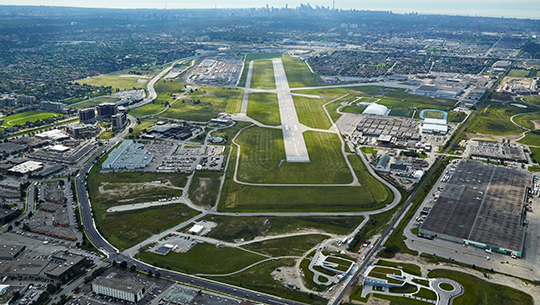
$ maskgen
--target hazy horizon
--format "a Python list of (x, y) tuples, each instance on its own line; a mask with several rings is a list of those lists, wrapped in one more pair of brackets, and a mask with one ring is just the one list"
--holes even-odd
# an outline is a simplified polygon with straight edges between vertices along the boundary
[[(451, 15), (520, 18), (540, 19), (540, 1), (532, 0), (511, 1), (459, 0), (440, 1), (428, 0), (414, 0), (410, 1), (382, 0), (376, 2), (344, 0), (336, 0), (335, 5), (336, 9), (351, 9), (381, 11), (391, 11), (395, 13), (410, 13)], [(150, 2), (139, 0), (123, 1), (85, 0), (75, 2), (67, 0), (5, 0), (1, 5), (28, 6), (53, 6), (99, 8), (134, 9), (138, 8), (145, 9), (199, 9), (222, 8), (258, 8), (267, 6), (277, 8), (283, 8), (286, 4), (290, 8), (298, 7), (301, 3), (332, 8), (332, 0), (318, 1), (291, 1), (283, 0), (271, 1), (261, 0), (232, 2), (224, 0), (201, 0), (193, 2), (166, 0)]]

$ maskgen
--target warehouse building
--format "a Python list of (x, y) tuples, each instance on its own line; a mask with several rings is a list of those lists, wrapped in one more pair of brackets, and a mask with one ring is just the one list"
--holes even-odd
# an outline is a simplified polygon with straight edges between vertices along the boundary
[(531, 185), (532, 179), (530, 172), (504, 167), (495, 166), (472, 160), (462, 160), (449, 180), (426, 219), (420, 227), (419, 232), (425, 235), (483, 248), (518, 257), (522, 255), (525, 235), (524, 218), (524, 204), (528, 198), (528, 189)]
[(102, 166), (103, 169), (140, 169), (144, 168), (149, 165), (153, 158), (154, 154), (148, 152), (144, 147), (145, 145), (140, 143), (136, 143), (131, 140), (124, 140), (121, 144), (110, 153), (108, 157), (105, 161)]
[(137, 303), (143, 298), (147, 292), (152, 290), (155, 286), (155, 282), (148, 282), (135, 277), (120, 277), (113, 273), (106, 277), (99, 277), (94, 280), (91, 285), (92, 289), (95, 293), (112, 297), (130, 302)]
[(456, 98), (463, 92), (463, 88), (456, 88), (447, 86), (427, 85), (421, 85), (415, 90), (415, 94), (419, 95), (423, 95), (438, 98)]
[(385, 142), (388, 144), (393, 144), (407, 146), (407, 142), (412, 141), (413, 145), (417, 143), (421, 138), (419, 131), (418, 124), (415, 120), (411, 119), (398, 118), (394, 117), (374, 116), (368, 115), (370, 116), (363, 116), (358, 124), (356, 128), (357, 131), (362, 133), (362, 136), (378, 138), (379, 142)]
[(438, 119), (426, 118), (422, 123), (422, 132), (424, 133), (428, 133), (439, 134), (444, 135), (448, 133), (448, 128), (447, 121), (443, 119)]

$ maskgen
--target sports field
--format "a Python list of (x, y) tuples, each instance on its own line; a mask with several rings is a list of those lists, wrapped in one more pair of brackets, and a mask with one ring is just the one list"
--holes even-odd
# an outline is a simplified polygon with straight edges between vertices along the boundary
[(6, 128), (10, 128), (16, 125), (21, 125), (27, 122), (33, 122), (61, 115), (57, 113), (37, 111), (28, 111), (26, 112), (18, 113), (13, 115), (7, 116), (0, 118), (4, 120), (4, 122), (0, 127)]
[(198, 121), (207, 121), (216, 117), (220, 112), (235, 113), (239, 112), (241, 106), (243, 91), (236, 89), (217, 88), (211, 87), (204, 87), (196, 94), (192, 94), (189, 99), (181, 100), (176, 102), (160, 116), (179, 119)]
[(253, 70), (252, 71), (251, 88), (266, 89), (276, 89), (274, 75), (273, 65), (272, 61), (268, 60), (258, 61), (254, 62)]
[(288, 55), (284, 55), (282, 59), (288, 82), (290, 88), (306, 87), (317, 86), (322, 85), (319, 82), (320, 78), (316, 74), (312, 73), (305, 62), (301, 60), (292, 57)]
[(510, 70), (507, 76), (514, 77), (528, 77), (530, 73), (531, 72), (527, 70), (523, 70), (513, 69), (511, 70)]
[(309, 98), (298, 96), (293, 96), (294, 103), (300, 123), (305, 125), (309, 127), (321, 129), (328, 129), (333, 125), (330, 121), (323, 108), (323, 104), (327, 103), (320, 99)]
[(83, 79), (75, 81), (75, 83), (84, 84), (95, 86), (101, 86), (105, 87), (110, 86), (113, 88), (117, 88), (122, 91), (126, 90), (139, 89), (143, 89), (147, 87), (147, 84), (150, 79), (146, 79), (134, 77), (120, 77), (119, 75), (109, 74), (101, 75), (90, 78)]
[(263, 124), (273, 126), (277, 126), (281, 124), (281, 121), (277, 96), (277, 94), (273, 93), (251, 93), (249, 97), (247, 115)]
[(340, 150), (341, 142), (336, 134), (307, 131), (303, 134), (310, 157), (310, 163), (296, 163), (280, 162), (285, 159), (282, 131), (278, 129), (268, 129), (255, 127), (244, 130), (238, 137), (236, 141), (241, 146), (240, 162), (238, 173), (238, 179), (243, 182), (273, 184), (304, 184), (309, 183), (344, 184), (352, 182), (352, 176), (347, 166)]

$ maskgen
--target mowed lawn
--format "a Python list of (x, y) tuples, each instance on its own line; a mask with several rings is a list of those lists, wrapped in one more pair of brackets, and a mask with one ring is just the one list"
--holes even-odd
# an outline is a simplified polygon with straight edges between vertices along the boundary
[(323, 108), (323, 104), (327, 103), (320, 99), (309, 98), (298, 96), (293, 96), (294, 103), (300, 123), (305, 125), (309, 127), (321, 129), (328, 129), (333, 125), (330, 121)]
[(525, 134), (525, 137), (524, 137), (518, 141), (519, 143), (527, 145), (540, 146), (540, 135), (528, 132), (528, 133)]
[(238, 84), (239, 87), (243, 87), (245, 86), (248, 72), (251, 59), (252, 60), (264, 59), (279, 58), (283, 56), (280, 54), (258, 53), (251, 53), (246, 55), (244, 63), (244, 66), (240, 80)]
[(261, 260), (266, 259), (266, 257), (245, 251), (237, 248), (225, 247), (216, 247), (216, 245), (206, 243), (204, 244), (197, 244), (185, 253), (170, 252), (165, 256), (148, 252), (143, 252), (137, 255), (145, 262), (163, 268), (171, 269), (177, 271), (192, 274), (202, 273), (203, 274), (224, 274), (234, 272), (246, 267)]
[(126, 249), (143, 241), (155, 234), (159, 233), (195, 216), (199, 213), (182, 204), (171, 204), (169, 205), (130, 211), (124, 212), (108, 213), (104, 213), (103, 217), (97, 224), (102, 235), (112, 244), (121, 249)]
[(156, 114), (166, 108), (165, 102), (159, 102), (155, 101), (153, 102), (136, 108), (130, 109), (129, 110), (129, 115), (131, 115), (135, 117), (141, 117)]
[(247, 115), (265, 125), (277, 126), (281, 124), (280, 114), (278, 101), (277, 94), (273, 93), (251, 93), (249, 97)]
[(216, 117), (217, 117), (220, 112), (232, 113), (236, 113), (240, 111), (243, 93), (243, 90), (221, 88), (203, 87), (204, 93), (200, 92), (191, 95), (189, 99), (180, 100), (171, 105), (171, 107), (160, 116), (178, 119), (198, 121), (204, 122)]
[(5, 122), (0, 126), (6, 128), (10, 128), (16, 125), (21, 125), (27, 122), (33, 122), (61, 115), (57, 113), (37, 111), (28, 111), (26, 112), (18, 113), (13, 115), (7, 116), (1, 118)]
[(272, 61), (268, 60), (261, 61), (255, 61), (253, 67), (251, 83), (251, 88), (266, 89), (276, 89), (275, 82), (274, 74), (273, 65)]
[(460, 283), (464, 288), (465, 292), (454, 299), (454, 304), (469, 305), (489, 305), (494, 304), (517, 305), (523, 305), (534, 304), (532, 297), (526, 293), (510, 287), (487, 282), (480, 278), (461, 272), (442, 269), (436, 269), (429, 272), (428, 275), (431, 278), (447, 278), (452, 279)]
[(244, 130), (238, 137), (236, 141), (241, 146), (240, 162), (238, 173), (238, 179), (243, 182), (258, 183), (270, 183), (301, 184), (310, 183), (343, 184), (352, 182), (352, 176), (341, 152), (341, 142), (336, 134), (307, 131), (303, 133), (310, 158), (310, 163), (280, 162), (286, 158), (282, 134), (281, 130), (255, 127)]
[(150, 81), (150, 77), (143, 82), (138, 82), (139, 78), (135, 77), (121, 77), (117, 75), (109, 74), (105, 75), (101, 75), (90, 78), (83, 79), (75, 81), (75, 83), (84, 84), (95, 86), (103, 86), (105, 87), (110, 86), (113, 88), (117, 88), (122, 91), (126, 90), (139, 89), (143, 89), (147, 87), (147, 83)]
[(290, 89), (291, 88), (308, 87), (321, 85), (319, 82), (320, 78), (316, 74), (312, 73), (305, 62), (301, 60), (292, 57), (288, 55), (284, 55), (282, 59), (283, 64), (286, 74)]

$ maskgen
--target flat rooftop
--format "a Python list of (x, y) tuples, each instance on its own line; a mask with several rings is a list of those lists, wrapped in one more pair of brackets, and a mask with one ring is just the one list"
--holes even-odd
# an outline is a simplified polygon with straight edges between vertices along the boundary
[(420, 229), (421, 233), (446, 235), (456, 238), (476, 242), (504, 249), (522, 252), (525, 228), (521, 224), (521, 215), (526, 196), (527, 187), (531, 185), (531, 174), (526, 171), (491, 165), (477, 161), (463, 160), (459, 164)]

